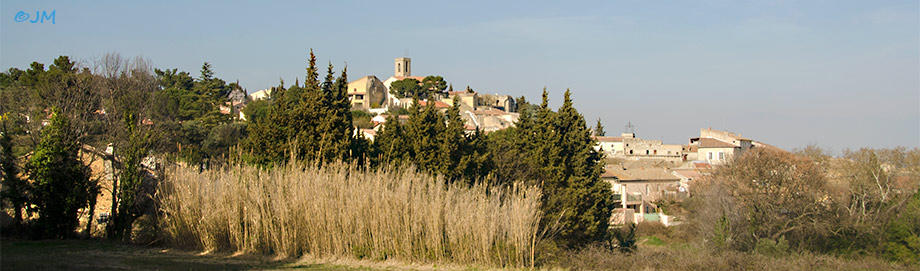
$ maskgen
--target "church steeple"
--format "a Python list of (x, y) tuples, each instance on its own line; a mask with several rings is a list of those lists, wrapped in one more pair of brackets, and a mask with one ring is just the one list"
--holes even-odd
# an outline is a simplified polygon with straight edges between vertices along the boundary
[(395, 72), (394, 76), (397, 77), (410, 77), (411, 75), (411, 59), (407, 57), (401, 57), (395, 59), (394, 68), (395, 68)]

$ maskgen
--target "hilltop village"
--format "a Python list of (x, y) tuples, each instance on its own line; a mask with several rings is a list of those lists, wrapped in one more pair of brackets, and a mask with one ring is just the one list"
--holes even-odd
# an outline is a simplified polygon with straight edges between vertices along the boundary
[[(693, 180), (711, 174), (714, 166), (721, 165), (752, 148), (778, 148), (731, 132), (704, 128), (700, 129), (698, 136), (691, 137), (683, 144), (666, 144), (659, 140), (651, 140), (638, 137), (630, 123), (620, 136), (594, 135), (596, 142), (595, 149), (604, 154), (606, 165), (600, 178), (611, 184), (616, 199), (611, 224), (639, 223), (645, 221), (659, 221), (666, 226), (681, 223), (674, 218), (664, 214), (658, 203), (688, 198), (690, 184)], [(398, 97), (393, 90), (395, 82), (411, 79), (421, 85), (426, 76), (413, 76), (411, 58), (401, 57), (394, 60), (394, 74), (385, 80), (380, 80), (376, 75), (367, 75), (348, 83), (348, 96), (353, 110), (365, 112), (371, 116), (369, 128), (355, 127), (354, 131), (373, 141), (391, 113), (412, 106), (413, 97)], [(438, 92), (418, 101), (423, 106), (432, 103), (442, 113), (458, 101), (467, 134), (477, 131), (488, 133), (514, 126), (520, 116), (515, 98), (509, 95), (477, 93), (468, 87), (466, 91), (450, 91)], [(239, 119), (247, 119), (241, 110), (247, 102), (270, 98), (272, 89), (264, 89), (245, 96), (244, 91), (232, 91), (230, 101), (222, 109), (222, 113), (239, 112)], [(400, 114), (395, 118), (404, 123), (408, 115)]]

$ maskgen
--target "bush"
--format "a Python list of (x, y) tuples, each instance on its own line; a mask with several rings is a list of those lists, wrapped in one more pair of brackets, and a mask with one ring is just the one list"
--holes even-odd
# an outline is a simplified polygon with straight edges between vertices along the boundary
[(764, 238), (758, 240), (754, 250), (756, 252), (764, 255), (776, 257), (787, 255), (789, 252), (789, 245), (784, 236), (779, 239), (775, 241), (770, 239)]
[(610, 234), (613, 238), (609, 241), (609, 245), (611, 248), (615, 248), (621, 252), (628, 253), (635, 251), (637, 247), (636, 228), (637, 228), (636, 224), (629, 223), (627, 226), (616, 229), (610, 230)]

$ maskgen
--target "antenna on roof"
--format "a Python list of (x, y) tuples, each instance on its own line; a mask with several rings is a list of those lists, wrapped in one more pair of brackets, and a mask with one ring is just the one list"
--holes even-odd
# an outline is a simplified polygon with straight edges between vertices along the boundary
[(625, 127), (624, 132), (627, 133), (634, 133), (634, 127), (631, 123), (631, 120)]

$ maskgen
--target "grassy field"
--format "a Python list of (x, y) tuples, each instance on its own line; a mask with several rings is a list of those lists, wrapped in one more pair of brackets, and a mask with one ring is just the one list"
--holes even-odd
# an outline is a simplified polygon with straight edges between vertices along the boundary
[[(491, 270), (487, 268), (467, 265), (463, 266), (414, 265), (391, 261), (362, 261), (351, 259), (314, 259), (307, 257), (296, 259), (275, 259), (253, 255), (203, 254), (197, 252), (138, 246), (99, 240), (29, 241), (3, 240), (0, 244), (0, 270), (314, 270)], [(581, 251), (564, 253), (560, 260), (544, 266), (538, 270), (784, 270), (916, 270), (917, 266), (904, 266), (874, 258), (846, 259), (826, 255), (804, 254), (795, 254), (779, 257), (772, 257), (751, 253), (729, 252), (715, 254), (688, 244), (670, 243), (653, 238), (643, 237), (638, 251), (633, 254), (624, 254), (595, 247), (590, 247)]]
[(213, 254), (203, 255), (195, 252), (136, 246), (100, 240), (29, 241), (3, 240), (0, 244), (0, 269), (5, 270), (385, 270), (389, 268), (353, 266), (319, 263), (291, 259), (277, 260), (255, 256), (237, 256), (226, 254)]
[(411, 265), (393, 261), (361, 261), (350, 259), (314, 259), (307, 257), (296, 259), (275, 259), (253, 255), (203, 254), (198, 252), (140, 246), (100, 240), (62, 240), (32, 241), (4, 240), (0, 243), (0, 270), (176, 270), (327, 270), (334, 271), (357, 270), (489, 270), (475, 266)]

